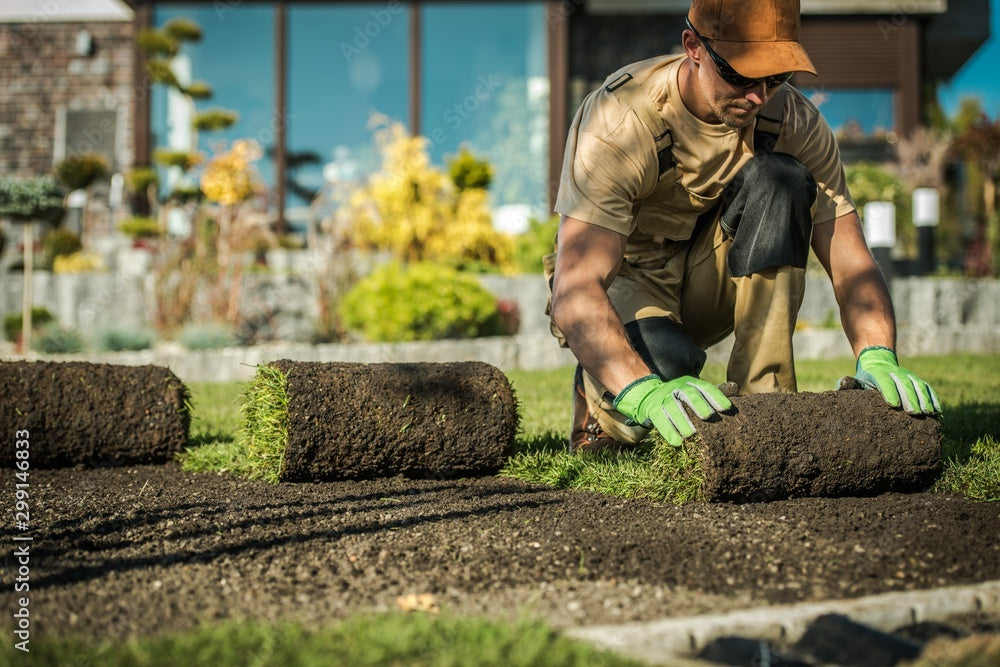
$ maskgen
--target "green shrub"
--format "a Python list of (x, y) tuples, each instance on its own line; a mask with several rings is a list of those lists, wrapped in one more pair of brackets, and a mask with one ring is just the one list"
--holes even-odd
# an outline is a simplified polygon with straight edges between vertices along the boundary
[(109, 174), (111, 166), (107, 158), (97, 153), (90, 152), (78, 154), (69, 155), (57, 164), (54, 171), (58, 181), (70, 190), (84, 189), (99, 180), (107, 178)]
[(912, 201), (911, 195), (901, 181), (883, 168), (869, 163), (857, 163), (846, 168), (846, 181), (859, 215), (863, 215), (864, 207), (867, 203), (874, 201), (886, 201), (895, 204), (897, 245), (904, 249), (905, 254), (914, 254), (916, 235), (911, 218)]
[(230, 326), (220, 323), (197, 323), (184, 326), (177, 338), (188, 350), (207, 350), (224, 348), (235, 345), (236, 339)]
[(161, 84), (173, 87), (179, 86), (179, 82), (168, 61), (161, 58), (149, 58), (146, 63), (146, 70), (152, 83)]
[(180, 184), (171, 191), (168, 195), (168, 199), (181, 204), (200, 200), (202, 194), (200, 189), (195, 185)]
[(520, 273), (542, 275), (542, 257), (550, 253), (554, 252), (556, 235), (561, 217), (556, 215), (544, 220), (530, 219), (528, 229), (515, 237), (515, 245), (513, 263)]
[(110, 326), (99, 331), (97, 337), (97, 348), (102, 351), (137, 351), (151, 348), (156, 339), (155, 333), (149, 329), (141, 327), (135, 328)]
[(82, 352), (84, 348), (84, 342), (82, 336), (76, 330), (54, 326), (44, 328), (38, 337), (33, 339), (32, 347), (35, 351), (47, 354), (72, 354)]
[(132, 216), (119, 223), (118, 228), (121, 232), (134, 239), (143, 238), (151, 238), (161, 236), (163, 231), (158, 221), (154, 218), (147, 216)]
[(459, 191), (474, 188), (487, 189), (493, 180), (493, 168), (487, 160), (479, 160), (466, 146), (462, 146), (457, 154), (450, 159), (448, 163), (449, 176)]
[(51, 266), (57, 256), (71, 255), (82, 250), (82, 245), (81, 240), (77, 234), (67, 229), (57, 228), (46, 233), (42, 241), (43, 254), (47, 265)]
[(350, 330), (360, 332), (366, 339), (379, 342), (465, 338), (497, 334), (501, 329), (495, 297), (474, 276), (443, 265), (428, 263), (417, 263), (405, 266), (394, 262), (385, 265), (360, 281), (344, 298), (340, 307), (340, 315), (345, 326)]
[(126, 185), (130, 192), (136, 193), (145, 194), (150, 185), (154, 185), (159, 183), (159, 178), (157, 170), (154, 167), (146, 166), (132, 168), (125, 176)]
[(157, 163), (167, 167), (175, 166), (180, 168), (185, 171), (189, 170), (198, 164), (201, 160), (201, 156), (193, 152), (159, 148), (154, 150), (153, 154), (153, 158)]
[(137, 44), (142, 51), (147, 54), (153, 56), (162, 56), (168, 58), (175, 56), (180, 51), (180, 45), (176, 39), (169, 35), (161, 31), (150, 28), (143, 28), (138, 31), (136, 38)]
[[(4, 319), (4, 335), (8, 341), (16, 341), (19, 337), (22, 331), (22, 312), (19, 311), (15, 313), (8, 313)], [(40, 329), (55, 321), (54, 315), (45, 307), (36, 306), (31, 309), (32, 330)]]
[(195, 128), (200, 131), (216, 131), (226, 129), (232, 126), (238, 121), (239, 116), (236, 112), (214, 108), (199, 112), (195, 116), (193, 122)]
[(196, 81), (182, 88), (180, 91), (194, 99), (204, 100), (212, 98), (213, 93), (213, 89), (207, 82), (201, 81)]
[(197, 42), (201, 41), (203, 34), (201, 27), (195, 22), (186, 18), (176, 18), (167, 22), (163, 27), (163, 33), (178, 41)]

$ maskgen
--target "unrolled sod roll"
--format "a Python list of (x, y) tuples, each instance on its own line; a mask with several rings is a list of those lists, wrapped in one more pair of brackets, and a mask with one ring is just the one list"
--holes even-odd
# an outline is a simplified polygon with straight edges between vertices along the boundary
[(941, 472), (941, 432), (940, 421), (931, 417), (916, 417), (890, 407), (877, 391), (851, 390), (792, 394), (760, 394), (733, 398), (735, 412), (712, 421), (698, 423), (702, 449), (702, 469), (706, 480), (702, 489), (704, 499), (712, 501), (753, 502), (799, 497), (869, 496), (884, 492), (909, 492), (927, 489)]
[(125, 366), (79, 362), (0, 362), (0, 430), (3, 434), (2, 463), (8, 467), (15, 464), (15, 432), (27, 433), (28, 453), (30, 468), (50, 468), (81, 464), (91, 466), (165, 462), (187, 444), (190, 420), (187, 388), (169, 369), (155, 366)]
[(287, 440), (278, 477), (282, 481), (326, 480), (400, 475), (440, 478), (492, 474), (500, 469), (511, 452), (518, 425), (518, 415), (511, 385), (504, 374), (493, 366), (480, 362), (426, 363), (384, 363), (378, 364), (299, 362), (283, 360), (268, 365), (285, 376), (287, 403)]

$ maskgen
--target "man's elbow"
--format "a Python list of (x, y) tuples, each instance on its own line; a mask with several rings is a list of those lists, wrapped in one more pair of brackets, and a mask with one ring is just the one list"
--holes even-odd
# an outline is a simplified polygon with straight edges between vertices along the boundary
[(568, 302), (565, 293), (560, 290), (554, 290), (551, 297), (550, 314), (553, 324), (562, 331), (568, 324), (568, 313), (569, 309)]

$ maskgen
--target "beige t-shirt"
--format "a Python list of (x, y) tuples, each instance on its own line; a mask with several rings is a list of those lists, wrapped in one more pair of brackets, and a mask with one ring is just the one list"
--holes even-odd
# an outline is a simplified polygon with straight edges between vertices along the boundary
[[(678, 241), (690, 239), (698, 215), (712, 207), (738, 170), (754, 155), (754, 126), (737, 131), (720, 124), (707, 124), (691, 114), (679, 96), (678, 75), (685, 56), (663, 56), (630, 65), (608, 77), (608, 83), (627, 71), (650, 99), (673, 137), (672, 155), (677, 164), (660, 175), (654, 134), (658, 134), (640, 119), (644, 116), (628, 106), (621, 96), (602, 87), (588, 95), (578, 111), (569, 132), (555, 212), (619, 232), (637, 242), (646, 237)], [(812, 103), (786, 83), (761, 112), (775, 112), (783, 99), (783, 123), (774, 151), (790, 154), (810, 170), (819, 188), (813, 211), (813, 224), (828, 222), (855, 209), (847, 188), (838, 146), (828, 125)]]

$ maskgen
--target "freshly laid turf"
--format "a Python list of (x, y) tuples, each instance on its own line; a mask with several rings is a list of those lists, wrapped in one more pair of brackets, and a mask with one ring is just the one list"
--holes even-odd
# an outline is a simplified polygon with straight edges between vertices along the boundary
[[(645, 497), (669, 503), (684, 503), (696, 498), (701, 474), (688, 446), (680, 450), (649, 442), (633, 452), (616, 455), (569, 455), (565, 448), (571, 415), (570, 391), (573, 368), (538, 371), (511, 371), (508, 375), (517, 395), (521, 416), (516, 450), (500, 474), (563, 488), (591, 490), (625, 497)], [(942, 419), (944, 472), (934, 486), (934, 491), (959, 494), (975, 500), (1000, 500), (1000, 382), (1000, 355), (950, 355), (904, 359), (902, 363), (932, 384), (945, 405)], [(243, 475), (251, 474), (246, 451), (236, 436), (239, 422), (239, 400), (244, 384), (194, 384), (190, 385), (194, 407), (191, 446), (181, 457), (185, 469), (225, 471)], [(800, 391), (824, 391), (834, 386), (839, 376), (853, 373), (853, 362), (848, 359), (797, 362), (797, 372)], [(724, 366), (709, 364), (702, 377), (717, 383), (726, 379)]]
[[(698, 498), (700, 473), (688, 442), (683, 450), (672, 449), (655, 437), (634, 452), (615, 455), (569, 455), (565, 448), (571, 415), (570, 393), (572, 368), (554, 371), (512, 372), (510, 376), (522, 403), (524, 431), (517, 451), (502, 471), (503, 475), (549, 484), (558, 488), (572, 488), (628, 497), (643, 497), (679, 505)], [(945, 470), (934, 486), (934, 491), (959, 494), (975, 500), (1000, 500), (1000, 400), (1000, 356), (969, 355), (904, 359), (902, 363), (932, 384), (944, 403), (942, 456)], [(833, 388), (840, 376), (853, 374), (853, 360), (809, 360), (797, 362), (798, 390), (820, 392)], [(709, 363), (701, 377), (716, 384), (725, 380), (725, 367)]]

